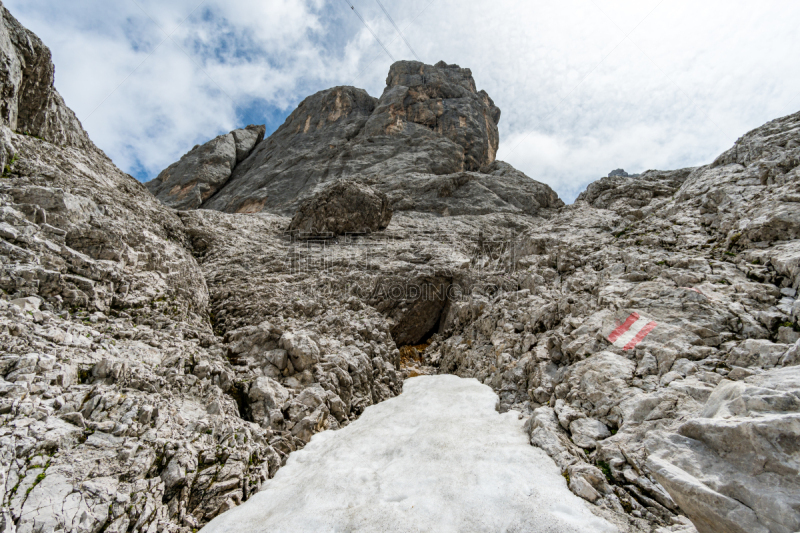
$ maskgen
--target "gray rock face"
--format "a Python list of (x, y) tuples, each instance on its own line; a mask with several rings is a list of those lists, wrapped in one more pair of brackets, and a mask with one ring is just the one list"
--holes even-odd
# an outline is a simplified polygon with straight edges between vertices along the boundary
[(14, 156), (15, 158), (16, 151), (12, 143), (12, 131), (6, 126), (0, 128), (0, 175), (7, 176), (11, 174), (13, 165), (15, 161)]
[[(441, 370), (488, 382), (500, 392), (501, 408), (531, 409), (530, 441), (545, 450), (570, 478), (570, 489), (608, 511), (628, 507), (629, 527), (646, 527), (635, 520), (640, 517), (676, 531), (686, 529), (672, 514), (678, 509), (689, 516), (699, 532), (794, 531), (797, 527), (797, 455), (789, 443), (796, 442), (797, 348), (790, 340), (800, 314), (796, 299), (800, 276), (794, 192), (798, 168), (792, 155), (799, 145), (797, 114), (774, 121), (744, 137), (713, 165), (673, 172), (650, 171), (639, 177), (607, 177), (589, 186), (574, 205), (565, 208), (519, 239), (511, 256), (520, 289), (489, 299), (475, 295), (449, 308), (444, 322), (453, 328), (429, 356)], [(635, 312), (655, 328), (628, 349), (611, 343), (609, 336)], [(591, 445), (585, 427), (595, 419), (612, 433), (598, 440), (590, 455), (577, 446)], [(599, 467), (613, 484), (607, 492), (584, 467), (588, 463)]]
[(361, 181), (389, 195), (394, 210), (410, 210), (447, 215), (464, 214), (483, 214), (497, 211), (533, 214), (563, 205), (549, 186), (534, 181), (505, 164), (494, 164), (499, 141), (497, 126), (501, 112), (484, 91), (477, 91), (470, 70), (442, 63), (433, 66), (415, 62), (398, 62), (391, 67), (383, 95), (377, 100), (364, 91), (350, 87), (338, 87), (320, 92), (305, 99), (276, 132), (257, 146), (251, 157), (237, 167), (229, 181), (217, 192), (201, 204), (203, 208), (242, 213), (267, 212), (292, 216), (300, 203), (319, 191), (326, 182), (342, 178)]
[[(215, 269), (213, 242), (203, 243), (200, 229), (185, 226), (176, 212), (155, 199), (140, 183), (120, 171), (87, 140), (53, 89), (49, 51), (3, 10), (2, 33), (9, 75), (0, 102), (5, 113), (0, 131), (6, 169), (0, 184), (0, 423), (0, 480), (3, 490), (0, 531), (152, 531), (189, 532), (246, 498), (278, 470), (287, 455), (306, 443), (313, 433), (345, 425), (371, 404), (395, 395), (401, 390), (388, 323), (376, 312), (358, 314), (338, 303), (328, 316), (359, 323), (361, 333), (350, 332), (348, 346), (336, 331), (330, 336), (308, 331), (309, 321), (296, 319), (291, 307), (254, 324), (226, 324), (224, 310), (216, 305), (236, 284), (225, 284), (211, 299), (203, 268), (194, 254)], [(230, 165), (241, 161), (261, 133), (252, 129), (230, 133), (231, 142), (224, 143)], [(254, 278), (234, 264), (240, 256), (236, 251), (226, 256), (222, 270), (244, 283)], [(266, 308), (297, 299), (266, 292)], [(285, 333), (298, 332), (288, 354), (278, 346)], [(272, 243), (280, 242), (285, 220)]]
[(646, 215), (642, 209), (650, 204), (653, 199), (669, 197), (676, 193), (693, 169), (683, 169), (675, 171), (648, 171), (640, 175), (617, 174), (613, 172), (608, 176), (592, 183), (577, 197), (576, 201), (585, 201), (596, 208), (613, 210), (631, 221), (640, 219)]
[(411, 211), (435, 214), (440, 216), (483, 215), (495, 213), (524, 214), (534, 216), (546, 216), (554, 209), (565, 205), (549, 186), (535, 181), (504, 162), (496, 161), (479, 172), (464, 172), (439, 176), (415, 173), (405, 174), (388, 178), (381, 182), (370, 180), (374, 187), (386, 193), (395, 211)]
[(160, 173), (157, 177), (146, 184), (147, 188), (160, 200), (168, 206), (182, 210), (199, 208), (202, 203), (218, 191), (230, 178), (237, 165), (249, 156), (256, 144), (264, 138), (265, 126), (251, 126), (244, 129), (240, 129), (218, 137), (200, 146), (196, 146), (178, 161)]
[(2, 99), (0, 106), (0, 123), (15, 132), (41, 138), (53, 144), (84, 149), (96, 149), (74, 114), (65, 104), (62, 98), (53, 86), (55, 71), (49, 50), (38, 37), (24, 27), (0, 3), (0, 14), (2, 21), (0, 28), (0, 92)]
[(361, 183), (343, 180), (335, 182), (313, 197), (302, 204), (290, 223), (288, 231), (301, 238), (324, 237), (348, 234), (367, 233), (385, 229), (391, 221), (392, 211), (387, 196)]
[(723, 381), (712, 393), (699, 417), (688, 421), (678, 427), (675, 433), (656, 433), (647, 440), (648, 466), (658, 480), (672, 495), (701, 532), (795, 532), (800, 526), (800, 484), (797, 477), (800, 470), (796, 447), (800, 434), (800, 375), (794, 367), (767, 371), (739, 382)]
[(231, 132), (235, 142), (236, 160), (237, 165), (246, 159), (250, 154), (257, 144), (263, 140), (265, 132), (265, 126), (250, 125), (243, 129), (238, 129)]
[(799, 117), (796, 113), (785, 117), (775, 119), (749, 132), (738, 139), (733, 147), (719, 156), (712, 164), (713, 168), (735, 164), (747, 167), (755, 166), (763, 176), (764, 181), (771, 181), (768, 179), (785, 175), (797, 167), (796, 157), (800, 146), (797, 139), (798, 133), (795, 128)]
[(573, 442), (580, 447), (584, 449), (592, 449), (596, 447), (597, 441), (612, 436), (607, 426), (598, 420), (587, 418), (579, 418), (570, 423), (569, 428), (573, 438)]
[(499, 144), (498, 125), (501, 113), (485, 91), (478, 92), (470, 70), (441, 62), (432, 67), (418, 62), (401, 61), (392, 65), (387, 78), (387, 86), (366, 126), (365, 133), (367, 137), (396, 134), (411, 135), (428, 129), (446, 137), (462, 147), (464, 156), (464, 170), (476, 171), (494, 161)]
[(252, 155), (237, 168), (226, 186), (203, 204), (203, 208), (245, 213), (266, 211), (292, 214), (301, 200), (310, 195), (310, 190), (328, 177), (344, 177), (342, 152), (361, 131), (375, 107), (376, 100), (362, 90), (349, 87), (335, 87), (306, 98), (275, 133), (257, 145)]

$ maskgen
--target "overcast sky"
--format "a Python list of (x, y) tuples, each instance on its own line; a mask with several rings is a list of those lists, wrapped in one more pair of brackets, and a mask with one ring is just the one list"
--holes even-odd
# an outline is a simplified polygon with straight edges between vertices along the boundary
[[(795, 0), (451, 0), (380, 0), (415, 52), (427, 64), (442, 60), (471, 68), (479, 89), (485, 89), (502, 110), (500, 157), (533, 178), (548, 183), (569, 203), (590, 182), (621, 166), (629, 172), (686, 167), (708, 163), (746, 132), (774, 118), (800, 111), (800, 3)], [(94, 140), (121, 168), (146, 182), (196, 144), (248, 123), (265, 123), (271, 133), (306, 95), (336, 85), (356, 85), (379, 97), (392, 60), (344, 0), (5, 0), (6, 7), (51, 48), (56, 66), (56, 86)], [(415, 58), (375, 0), (351, 0), (358, 12), (396, 60)]]

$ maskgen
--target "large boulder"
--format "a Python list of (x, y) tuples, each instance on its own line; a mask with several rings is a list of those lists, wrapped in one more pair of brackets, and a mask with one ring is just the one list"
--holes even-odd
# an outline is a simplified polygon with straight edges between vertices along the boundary
[(721, 383), (710, 397), (701, 415), (682, 424), (674, 433), (656, 432), (645, 442), (649, 452), (647, 467), (691, 519), (700, 533), (791, 533), (800, 530), (800, 449), (797, 444), (800, 440), (800, 370), (797, 366), (767, 371), (738, 382), (728, 381)]
[(340, 180), (323, 190), (303, 204), (294, 216), (288, 230), (301, 238), (341, 235), (351, 233), (367, 233), (385, 229), (390, 223), (392, 216), (392, 210), (386, 195), (362, 183), (350, 180)]
[(293, 367), (296, 371), (301, 372), (310, 368), (319, 361), (321, 353), (317, 343), (308, 332), (301, 331), (296, 333), (287, 332), (282, 335), (279, 341), (279, 345), (288, 352), (288, 355)]
[(157, 177), (146, 184), (147, 188), (166, 205), (183, 210), (200, 208), (201, 204), (219, 190), (230, 178), (236, 166), (249, 156), (256, 144), (262, 140), (265, 132), (265, 126), (250, 125), (246, 128), (233, 131), (227, 134), (221, 135), (202, 145), (197, 145), (179, 160), (160, 173)]

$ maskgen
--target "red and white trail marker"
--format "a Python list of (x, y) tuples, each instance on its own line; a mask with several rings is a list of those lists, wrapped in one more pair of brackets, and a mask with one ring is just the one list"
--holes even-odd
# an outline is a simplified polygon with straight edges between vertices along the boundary
[(625, 350), (631, 350), (645, 338), (658, 324), (653, 321), (649, 321), (638, 314), (634, 312), (608, 336), (608, 341), (614, 345)]

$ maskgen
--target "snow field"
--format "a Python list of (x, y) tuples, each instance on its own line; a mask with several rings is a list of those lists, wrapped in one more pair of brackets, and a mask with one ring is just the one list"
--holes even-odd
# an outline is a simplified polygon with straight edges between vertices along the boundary
[(530, 446), (517, 412), (496, 413), (497, 394), (476, 380), (443, 375), (414, 377), (406, 381), (401, 395), (366, 409), (361, 417), (344, 429), (316, 434), (305, 448), (292, 454), (284, 467), (247, 502), (212, 520), (202, 533), (440, 532), (611, 533), (618, 530), (590, 512), (585, 502), (571, 493), (554, 462), (541, 450)]

